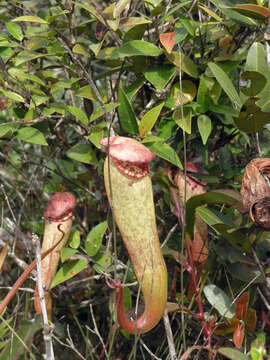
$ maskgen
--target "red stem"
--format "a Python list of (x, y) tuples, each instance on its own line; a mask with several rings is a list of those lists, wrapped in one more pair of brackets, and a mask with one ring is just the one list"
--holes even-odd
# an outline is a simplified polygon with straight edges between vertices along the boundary
[[(0, 316), (4, 310), (11, 300), (16, 293), (19, 288), (28, 277), (32, 271), (36, 266), (36, 258), (21, 275), (14, 284), (11, 289), (3, 300), (1, 304), (0, 305)], [(58, 229), (61, 233), (62, 231), (62, 236), (60, 240), (53, 246), (49, 249), (43, 253), (41, 255), (41, 260), (42, 260), (54, 250), (59, 244), (62, 240), (65, 234), (60, 228), (61, 224), (58, 225)]]

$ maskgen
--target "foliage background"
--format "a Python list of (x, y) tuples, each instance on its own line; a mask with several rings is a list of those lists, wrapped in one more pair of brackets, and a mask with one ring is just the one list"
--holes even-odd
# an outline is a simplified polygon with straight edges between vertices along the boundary
[[(50, 196), (56, 191), (71, 191), (78, 200), (70, 245), (62, 254), (63, 265), (78, 275), (68, 280), (60, 271), (52, 291), (54, 302), (54, 343), (56, 358), (101, 359), (103, 343), (108, 345), (105, 357), (113, 359), (131, 359), (170, 358), (164, 324), (138, 339), (118, 331), (113, 335), (115, 315), (113, 307), (114, 295), (104, 282), (106, 245), (113, 228), (103, 183), (103, 155), (98, 142), (109, 133), (132, 137), (141, 141), (157, 155), (151, 166), (151, 174), (154, 187), (158, 227), (161, 244), (170, 235), (164, 251), (169, 277), (169, 292), (174, 302), (182, 301), (188, 306), (186, 289), (189, 285), (188, 275), (184, 274), (181, 284), (178, 276), (175, 289), (173, 283), (176, 265), (175, 253), (181, 250), (181, 229), (173, 212), (174, 205), (170, 193), (171, 184), (164, 170), (167, 165), (179, 170), (186, 161), (192, 161), (207, 171), (207, 175), (196, 175), (207, 184), (207, 190), (228, 188), (239, 192), (244, 168), (251, 159), (258, 156), (270, 157), (269, 136), (270, 88), (268, 1), (177, 1), (74, 1), (0, 0), (0, 7), (0, 112), (1, 246), (9, 243), (9, 252), (3, 266), (1, 279), (2, 295), (15, 282), (22, 270), (22, 264), (30, 263), (35, 255), (30, 233), (37, 233), (42, 239), (43, 227), (42, 211)], [(244, 251), (250, 242), (261, 263), (268, 259), (270, 234), (252, 227), (248, 217), (225, 205), (210, 205), (201, 209), (200, 215), (209, 226), (209, 254), (200, 283), (201, 289), (207, 284), (214, 284), (225, 292), (232, 302), (244, 289), (250, 292), (250, 304), (257, 312), (256, 332), (247, 332), (241, 352), (249, 355), (251, 342), (261, 330), (268, 336), (269, 326), (261, 318), (262, 311), (268, 312), (256, 289), (265, 282), (256, 278), (259, 270), (252, 254)], [(40, 320), (35, 320), (31, 290), (35, 284), (32, 277), (26, 281), (23, 291), (19, 291), (4, 314), (7, 324), (0, 326), (2, 352), (0, 358), (38, 358), (44, 350)], [(178, 312), (169, 316), (176, 349), (179, 358), (186, 348), (196, 344), (204, 345), (200, 322), (188, 314), (184, 319)], [(128, 257), (119, 236), (111, 249), (111, 264), (107, 270), (113, 278), (116, 274), (130, 283), (135, 281), (132, 270), (126, 267)], [(231, 335), (213, 335), (213, 344), (232, 346)], [(172, 52), (163, 44), (160, 35), (175, 32)], [(203, 295), (204, 310), (215, 314), (215, 322), (221, 321), (220, 312), (212, 308), (207, 298)], [(126, 290), (125, 298), (128, 308), (138, 292), (136, 286)], [(226, 225), (235, 235), (228, 239), (217, 230), (216, 224)], [(31, 350), (31, 356), (18, 342), (11, 329), (19, 334)], [(192, 301), (189, 308), (196, 313), (196, 303)], [(237, 4), (258, 6), (238, 9)], [(96, 247), (88, 244), (94, 239)], [(239, 236), (243, 243), (239, 248)]]

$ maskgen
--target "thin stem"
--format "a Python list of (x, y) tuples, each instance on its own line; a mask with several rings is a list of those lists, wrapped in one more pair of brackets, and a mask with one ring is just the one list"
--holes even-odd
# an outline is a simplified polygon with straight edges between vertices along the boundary
[(54, 360), (54, 353), (52, 341), (52, 327), (49, 325), (47, 312), (46, 305), (43, 288), (42, 283), (41, 259), (41, 255), (40, 242), (37, 236), (36, 235), (32, 236), (36, 243), (36, 256), (37, 276), (38, 290), (41, 307), (43, 319), (43, 337), (45, 345), (46, 356), (46, 360)]

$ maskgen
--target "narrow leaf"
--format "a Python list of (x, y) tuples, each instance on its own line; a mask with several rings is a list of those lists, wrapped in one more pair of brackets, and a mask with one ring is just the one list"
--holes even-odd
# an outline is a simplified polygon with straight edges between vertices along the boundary
[(119, 119), (121, 126), (123, 130), (131, 134), (138, 134), (138, 126), (136, 117), (132, 107), (124, 91), (121, 87), (119, 87), (118, 94), (118, 100), (119, 104), (118, 111)]
[(157, 141), (150, 145), (150, 144), (145, 143), (146, 146), (154, 153), (161, 158), (175, 165), (182, 170), (183, 168), (180, 160), (177, 154), (174, 149), (167, 144), (161, 141)]
[(227, 94), (235, 108), (240, 109), (242, 104), (239, 96), (232, 82), (228, 76), (219, 66), (214, 63), (208, 63), (208, 65), (213, 74), (226, 94)]
[(18, 17), (12, 20), (14, 22), (31, 22), (43, 24), (48, 24), (48, 22), (41, 18), (37, 16), (22, 16)]
[(140, 122), (139, 127), (139, 133), (142, 138), (146, 136), (151, 130), (155, 124), (158, 118), (164, 104), (164, 102), (149, 110), (145, 115), (144, 115)]
[(8, 31), (16, 40), (21, 41), (23, 40), (23, 34), (21, 28), (18, 24), (14, 24), (14, 23), (7, 21), (5, 24)]
[(244, 354), (238, 350), (231, 348), (227, 348), (223, 347), (218, 349), (218, 354), (219, 352), (222, 356), (223, 355), (232, 360), (250, 360), (249, 356)]

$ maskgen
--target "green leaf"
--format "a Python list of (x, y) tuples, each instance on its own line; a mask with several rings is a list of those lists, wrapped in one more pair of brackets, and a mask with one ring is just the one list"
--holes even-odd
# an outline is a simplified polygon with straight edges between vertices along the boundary
[(177, 154), (174, 149), (167, 144), (162, 141), (158, 141), (151, 144), (145, 143), (146, 146), (155, 154), (161, 158), (173, 164), (182, 170), (183, 168), (180, 160)]
[(223, 355), (232, 360), (250, 360), (249, 356), (242, 353), (238, 350), (233, 348), (228, 348), (222, 347), (218, 349), (218, 354), (219, 352), (222, 356)]
[(134, 56), (154, 56), (154, 57), (158, 56), (162, 54), (162, 51), (156, 46), (151, 43), (141, 40), (134, 40), (128, 42), (123, 45), (118, 49), (111, 55), (111, 59), (115, 59)]
[(92, 144), (99, 149), (101, 149), (100, 140), (105, 137), (107, 136), (108, 130), (105, 122), (103, 122), (93, 127), (92, 126), (90, 135), (88, 137)]
[(71, 113), (73, 115), (84, 124), (87, 125), (89, 121), (87, 116), (84, 111), (74, 106), (66, 106), (67, 111)]
[[(181, 64), (181, 70), (187, 74), (194, 78), (198, 78), (199, 75), (197, 66), (196, 65), (189, 57), (182, 53), (179, 54), (178, 52), (174, 51), (173, 51), (169, 54), (170, 53), (166, 53), (166, 55), (169, 61), (171, 62), (179, 68)], [(181, 63), (180, 60), (181, 59)]]
[(74, 249), (77, 249), (80, 245), (80, 234), (79, 230), (75, 230), (77, 231), (74, 231), (74, 234), (73, 232), (71, 238), (69, 242), (69, 246)]
[(214, 192), (208, 192), (204, 194), (200, 195), (194, 196), (187, 201), (186, 208), (186, 215), (187, 213), (186, 220), (187, 231), (192, 239), (193, 236), (194, 226), (196, 208), (203, 205), (208, 204), (227, 204), (231, 206), (235, 206), (241, 207), (241, 203), (235, 198), (231, 196), (217, 192), (212, 191)]
[(245, 132), (254, 134), (257, 132), (263, 131), (266, 124), (270, 123), (270, 112), (262, 112), (260, 108), (254, 103), (253, 99), (248, 99), (246, 103), (244, 104), (238, 117), (235, 121), (235, 122), (237, 126), (240, 130)]
[[(142, 17), (129, 17), (127, 18), (121, 18), (119, 24), (119, 29), (124, 29), (128, 27), (135, 27), (135, 26), (148, 24), (152, 22), (151, 20), (148, 20)], [(131, 38), (127, 40), (126, 33), (124, 39), (124, 40), (128, 41), (128, 40), (135, 40), (134, 36), (132, 39), (130, 36), (131, 33), (127, 35)], [(138, 39), (140, 39), (142, 36), (140, 38), (140, 35)]]
[(10, 68), (8, 71), (8, 72), (12, 77), (16, 77), (17, 78), (21, 81), (29, 80), (39, 84), (43, 86), (46, 86), (45, 82), (38, 77), (38, 76), (24, 72), (22, 69), (16, 68)]
[(186, 132), (186, 133), (191, 134), (192, 112), (192, 109), (190, 108), (183, 108), (183, 118), (182, 116), (182, 112), (181, 108), (178, 107), (173, 113), (172, 117), (176, 124)]
[(249, 49), (244, 70), (247, 71), (255, 71), (259, 72), (264, 75), (269, 73), (269, 68), (267, 62), (267, 58), (265, 48), (263, 44), (256, 42), (254, 42)]
[(14, 23), (7, 21), (5, 24), (8, 31), (16, 40), (21, 41), (22, 41), (24, 36), (23, 35), (21, 28), (18, 24), (14, 24)]
[(139, 133), (142, 138), (146, 136), (151, 130), (155, 124), (158, 118), (164, 104), (164, 102), (160, 104), (148, 111), (142, 118), (139, 125)]
[(229, 298), (224, 291), (217, 287), (217, 286), (213, 284), (209, 284), (205, 286), (204, 285), (203, 291), (205, 296), (210, 304), (218, 311), (221, 316), (223, 316), (227, 318), (233, 318), (235, 314), (236, 310), (236, 307)]
[(15, 129), (16, 128), (12, 125), (8, 125), (2, 124), (0, 126), (0, 138), (4, 138), (7, 137), (7, 138), (11, 136)]
[(4, 95), (5, 96), (10, 99), (18, 102), (23, 102), (23, 103), (25, 102), (24, 98), (20, 95), (14, 92), (6, 90), (1, 90)]
[(60, 258), (61, 256), (61, 262), (64, 262), (78, 251), (75, 249), (70, 248), (66, 247), (68, 248), (63, 248), (61, 251)]
[(75, 92), (75, 95), (81, 97), (86, 98), (90, 100), (97, 100), (97, 98), (94, 92), (90, 86), (91, 85), (87, 85), (82, 87)]
[(228, 76), (219, 66), (214, 63), (208, 63), (208, 66), (217, 80), (224, 91), (227, 94), (231, 101), (233, 105), (236, 109), (240, 109), (242, 105), (241, 100), (232, 82)]
[(31, 22), (43, 24), (48, 24), (48, 22), (41, 18), (37, 16), (22, 16), (18, 17), (12, 20), (12, 22)]
[(206, 115), (203, 114), (199, 115), (197, 119), (198, 127), (202, 140), (203, 144), (205, 145), (211, 133), (212, 129), (212, 124), (211, 119)]
[(267, 81), (266, 77), (262, 74), (256, 71), (246, 71), (241, 74), (240, 90), (247, 96), (249, 96), (253, 97), (257, 95), (262, 91), (265, 86)]
[(102, 240), (105, 233), (107, 229), (107, 222), (105, 221), (93, 227), (87, 236), (85, 244), (85, 249), (87, 254), (91, 257), (95, 256), (98, 252), (102, 243)]
[(46, 141), (44, 136), (41, 131), (33, 127), (24, 127), (19, 129), (16, 137), (21, 140), (27, 142), (35, 144), (43, 145), (44, 146), (48, 146), (48, 144)]
[(164, 64), (163, 66), (151, 67), (144, 71), (144, 73), (143, 73), (145, 77), (151, 84), (155, 86), (155, 87), (158, 91), (162, 91), (174, 75), (176, 71), (176, 67), (171, 65), (166, 65)]
[[(98, 106), (93, 112), (90, 117), (90, 123), (98, 119), (104, 115), (104, 111), (102, 106)], [(119, 104), (113, 103), (108, 103), (110, 104), (105, 104), (105, 108), (108, 113), (113, 110), (119, 106)]]
[(99, 21), (103, 24), (105, 25), (104, 19), (103, 18), (98, 12), (95, 8), (87, 4), (82, 3), (74, 1), (74, 2), (77, 6), (81, 7), (91, 14), (92, 15)]
[(118, 111), (119, 119), (121, 126), (125, 132), (127, 132), (131, 134), (138, 134), (138, 126), (136, 117), (132, 107), (123, 89), (119, 86), (118, 93), (118, 100), (119, 104)]
[(67, 151), (67, 156), (71, 159), (88, 164), (90, 164), (97, 165), (98, 163), (95, 152), (90, 144), (77, 144)]
[(59, 269), (54, 278), (51, 285), (50, 289), (51, 289), (63, 282), (68, 280), (70, 279), (79, 273), (83, 270), (88, 266), (88, 261), (84, 259), (81, 259), (77, 260), (73, 260), (66, 263)]
[(75, 44), (72, 49), (72, 51), (73, 53), (82, 55), (88, 57), (90, 57), (90, 53), (80, 44)]

